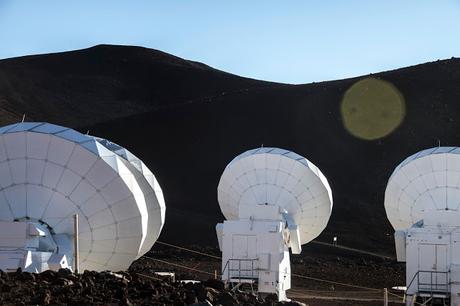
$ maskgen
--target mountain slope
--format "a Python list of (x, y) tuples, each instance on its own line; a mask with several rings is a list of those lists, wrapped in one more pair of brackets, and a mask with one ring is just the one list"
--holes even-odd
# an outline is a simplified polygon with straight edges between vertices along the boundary
[(143, 112), (220, 94), (244, 89), (250, 87), (267, 86), (271, 83), (247, 79), (216, 70), (203, 64), (184, 60), (159, 51), (136, 47), (100, 45), (89, 49), (54, 54), (30, 56), (0, 61), (0, 112), (2, 124), (16, 121), (25, 113), (28, 120), (42, 120), (74, 126), (80, 126)]
[(242, 78), (213, 69), (201, 64), (182, 60), (159, 52), (141, 48), (112, 46), (101, 46), (85, 50), (0, 61), (0, 117), (3, 123), (18, 119), (25, 111), (29, 120), (44, 120), (72, 126), (121, 144), (143, 159), (156, 175), (164, 191), (167, 207), (166, 223), (161, 239), (169, 242), (216, 244), (214, 225), (223, 220), (217, 201), (216, 189), (222, 171), (232, 158), (245, 150), (260, 146), (277, 146), (292, 150), (308, 158), (320, 168), (328, 179), (332, 189), (334, 200), (333, 213), (327, 229), (319, 238), (329, 242), (332, 236), (338, 236), (340, 244), (389, 254), (393, 252), (392, 228), (387, 220), (383, 206), (383, 199), (386, 183), (393, 169), (407, 156), (421, 149), (437, 145), (460, 145), (460, 60), (456, 59), (435, 62), (371, 75), (375, 78), (388, 81), (396, 87), (404, 98), (406, 114), (402, 123), (393, 133), (379, 140), (368, 141), (355, 138), (344, 128), (340, 108), (344, 93), (358, 81), (369, 76), (337, 81), (303, 85), (290, 85), (271, 83)]
[[(218, 207), (216, 190), (220, 175), (229, 161), (243, 151), (260, 146), (277, 146), (292, 150), (308, 158), (320, 168), (328, 179), (332, 189), (334, 200), (333, 214), (327, 228), (319, 239), (330, 241), (337, 235), (341, 244), (393, 255), (393, 231), (386, 217), (383, 204), (386, 183), (394, 168), (409, 155), (421, 149), (438, 145), (438, 138), (442, 145), (460, 145), (460, 123), (457, 118), (460, 113), (460, 72), (460, 61), (452, 60), (374, 75), (395, 85), (405, 98), (406, 115), (400, 127), (385, 138), (373, 141), (365, 141), (352, 136), (343, 126), (340, 110), (341, 101), (345, 91), (362, 78), (308, 85), (263, 88), (216, 98), (210, 103), (197, 103), (174, 108), (146, 113), (90, 127), (92, 133), (105, 135), (117, 142), (125, 144), (144, 159), (157, 175), (164, 189), (168, 206), (167, 221), (162, 239), (186, 243), (215, 241), (214, 225), (224, 219)], [(140, 133), (148, 128), (151, 132), (151, 142), (146, 140)]]

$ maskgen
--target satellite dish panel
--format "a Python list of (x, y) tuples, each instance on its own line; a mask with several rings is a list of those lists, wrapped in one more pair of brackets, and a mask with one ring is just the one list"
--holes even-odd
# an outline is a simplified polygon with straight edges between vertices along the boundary
[(460, 148), (456, 147), (437, 147), (421, 151), (407, 158), (395, 169), (390, 178), (386, 187), (384, 204), (388, 219), (395, 230), (401, 230), (409, 228), (415, 223), (422, 219), (424, 215), (432, 211), (442, 211), (451, 210), (458, 211), (460, 207)]
[(239, 155), (228, 164), (221, 177), (218, 187), (218, 199), (221, 210), (227, 220), (234, 220), (238, 218), (240, 208), (245, 205), (253, 206), (258, 205), (277, 205), (286, 211), (300, 228), (301, 244), (305, 244), (315, 238), (323, 231), (327, 224), (332, 211), (332, 193), (326, 178), (316, 166), (305, 158), (293, 152), (282, 149), (268, 147), (250, 150)]
[(73, 214), (79, 214), (80, 269), (93, 270), (126, 270), (134, 260), (149, 250), (157, 238), (164, 223), (165, 206), (162, 192), (154, 176), (140, 160), (123, 148), (117, 145), (115, 149), (107, 145), (105, 140), (82, 134), (69, 128), (46, 123), (24, 122), (0, 128), (0, 221), (35, 220), (49, 226), (52, 234), (73, 235)]
[(141, 160), (129, 151), (117, 144), (102, 138), (94, 137), (97, 141), (103, 145), (108, 149), (123, 158), (125, 164), (133, 174), (143, 193), (146, 201), (148, 218), (146, 226), (147, 234), (138, 257), (150, 250), (157, 239), (164, 225), (166, 208), (162, 190), (154, 175)]

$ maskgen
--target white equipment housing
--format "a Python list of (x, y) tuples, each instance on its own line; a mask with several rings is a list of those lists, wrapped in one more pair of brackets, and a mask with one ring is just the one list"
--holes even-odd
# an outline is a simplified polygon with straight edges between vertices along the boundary
[(275, 148), (260, 148), (248, 151), (238, 156), (228, 164), (221, 177), (218, 188), (218, 199), (220, 207), (227, 220), (217, 225), (216, 229), (220, 248), (222, 252), (222, 279), (231, 283), (257, 283), (259, 293), (276, 293), (280, 301), (287, 299), (286, 292), (291, 286), (291, 271), (289, 255), (289, 247), (293, 254), (300, 254), (302, 245), (316, 238), (326, 226), (332, 210), (332, 195), (327, 180), (318, 168), (302, 156), (286, 150)]
[(23, 122), (0, 128), (0, 269), (9, 271), (21, 268), (26, 271), (39, 272), (49, 269), (69, 268), (74, 265), (74, 215), (78, 214), (80, 270), (126, 270), (132, 262), (150, 249), (158, 237), (164, 223), (165, 207), (162, 191), (151, 171), (136, 157), (125, 149), (104, 139), (89, 136), (68, 128), (47, 123)]
[(32, 272), (40, 272), (48, 269), (57, 270), (61, 268), (70, 268), (67, 258), (72, 256), (72, 241), (63, 235), (60, 240), (59, 248), (46, 226), (42, 224), (29, 222), (8, 222), (0, 221), (0, 270), (8, 272), (15, 271), (20, 267), (23, 271)]
[(409, 157), (396, 168), (389, 180), (385, 193), (385, 207), (388, 218), (395, 230), (395, 244), (398, 261), (406, 262), (406, 284), (407, 306), (418, 298), (425, 302), (430, 299), (437, 299), (452, 305), (460, 306), (460, 157), (460, 148), (454, 147), (437, 147), (421, 151)]

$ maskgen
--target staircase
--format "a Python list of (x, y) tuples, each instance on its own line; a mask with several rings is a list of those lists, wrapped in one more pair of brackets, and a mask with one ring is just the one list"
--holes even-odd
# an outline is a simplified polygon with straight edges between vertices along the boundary
[(450, 305), (450, 293), (449, 272), (431, 271), (418, 271), (414, 276), (411, 281), (407, 287), (407, 292), (413, 286), (417, 286), (415, 293), (411, 299), (413, 305), (417, 301), (425, 305)]
[(232, 283), (248, 283), (252, 284), (257, 282), (258, 278), (258, 272), (257, 265), (258, 259), (229, 259), (224, 267), (222, 275), (223, 274), (227, 273), (227, 280)]

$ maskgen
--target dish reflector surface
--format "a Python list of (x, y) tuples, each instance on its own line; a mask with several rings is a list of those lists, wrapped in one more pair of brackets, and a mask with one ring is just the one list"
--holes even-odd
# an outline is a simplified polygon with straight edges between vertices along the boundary
[(218, 184), (218, 200), (222, 212), (228, 220), (238, 219), (240, 207), (244, 205), (254, 206), (259, 205), (277, 205), (286, 210), (293, 220), (300, 228), (301, 244), (305, 244), (315, 238), (324, 230), (330, 217), (333, 203), (331, 190), (326, 178), (316, 166), (305, 158), (293, 152), (282, 149), (265, 147), (247, 151), (234, 158), (225, 169)]
[(146, 201), (148, 218), (146, 226), (147, 226), (147, 235), (140, 252), (139, 257), (147, 252), (152, 248), (155, 241), (157, 240), (165, 222), (165, 217), (166, 207), (162, 190), (154, 175), (142, 161), (129, 151), (117, 144), (102, 138), (94, 137), (97, 141), (116, 154), (123, 158), (125, 164), (135, 176), (137, 182), (141, 188)]
[(72, 129), (46, 123), (27, 122), (15, 124), (0, 128), (0, 221), (8, 221), (30, 219), (46, 223), (51, 227), (52, 233), (73, 235), (73, 214), (79, 214), (80, 240), (80, 268), (91, 270), (126, 270), (134, 260), (149, 250), (158, 237), (164, 222), (165, 207), (162, 191), (152, 173), (139, 159), (123, 148), (117, 145), (117, 149), (110, 149), (104, 144), (105, 140), (82, 134)]
[(460, 206), (460, 148), (456, 147), (436, 147), (421, 151), (408, 157), (399, 165), (396, 168), (390, 177), (385, 192), (385, 198), (384, 203), (387, 216), (394, 229), (397, 230), (407, 229), (420, 220), (431, 211), (459, 210)]

